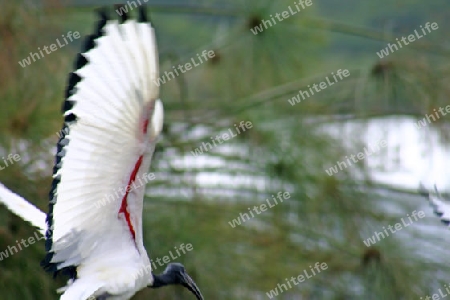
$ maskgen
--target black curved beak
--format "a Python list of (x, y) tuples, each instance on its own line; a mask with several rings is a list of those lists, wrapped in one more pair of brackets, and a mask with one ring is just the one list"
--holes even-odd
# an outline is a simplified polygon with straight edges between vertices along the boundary
[(198, 300), (204, 300), (204, 299), (199, 289), (196, 284), (192, 279), (187, 273), (183, 273), (182, 276), (183, 280), (181, 283), (181, 284), (194, 294)]

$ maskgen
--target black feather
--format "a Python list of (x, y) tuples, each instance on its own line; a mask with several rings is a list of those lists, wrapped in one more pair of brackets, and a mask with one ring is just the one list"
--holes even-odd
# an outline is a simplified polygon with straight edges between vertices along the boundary
[(138, 7), (138, 22), (145, 23), (149, 22), (148, 18), (147, 17), (146, 7), (142, 5)]
[(122, 23), (126, 22), (128, 19), (129, 18), (128, 13), (128, 9), (124, 7), (126, 6), (122, 4), (118, 4), (116, 5), (115, 6), (116, 12), (118, 12), (119, 18), (119, 22)]

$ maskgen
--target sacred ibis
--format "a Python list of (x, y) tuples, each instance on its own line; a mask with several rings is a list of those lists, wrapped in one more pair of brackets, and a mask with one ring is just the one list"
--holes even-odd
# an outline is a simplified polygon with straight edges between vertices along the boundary
[(36, 227), (46, 238), (45, 246), (47, 254), (41, 264), (48, 271), (70, 276), (67, 285), (59, 290), (62, 294), (60, 300), (75, 300), (98, 299), (122, 300), (129, 299), (138, 291), (146, 287), (156, 288), (176, 283), (187, 288), (199, 299), (204, 300), (200, 290), (180, 263), (170, 263), (162, 274), (156, 275), (151, 270), (151, 263), (143, 244), (142, 218), (145, 184), (135, 184), (147, 174), (158, 137), (163, 127), (163, 107), (159, 98), (159, 88), (156, 83), (159, 75), (158, 58), (154, 30), (147, 18), (144, 8), (140, 6), (137, 21), (124, 13), (116, 19), (109, 17), (106, 10), (99, 11), (100, 20), (94, 34), (87, 37), (84, 47), (75, 62), (75, 70), (70, 74), (63, 107), (64, 125), (57, 145), (52, 185), (49, 195), (49, 211), (47, 215), (30, 203), (0, 184), (0, 201), (16, 214)]

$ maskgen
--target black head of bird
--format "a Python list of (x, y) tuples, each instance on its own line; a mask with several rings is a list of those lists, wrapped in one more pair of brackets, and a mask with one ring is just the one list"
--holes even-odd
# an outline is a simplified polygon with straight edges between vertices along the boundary
[(204, 299), (199, 289), (196, 284), (193, 280), (187, 273), (183, 265), (179, 263), (170, 263), (162, 274), (156, 275), (158, 274), (153, 274), (153, 280), (154, 278), (153, 284), (149, 287), (153, 288), (157, 288), (162, 287), (168, 285), (173, 285), (178, 284), (183, 286), (194, 294), (198, 300), (204, 300)]

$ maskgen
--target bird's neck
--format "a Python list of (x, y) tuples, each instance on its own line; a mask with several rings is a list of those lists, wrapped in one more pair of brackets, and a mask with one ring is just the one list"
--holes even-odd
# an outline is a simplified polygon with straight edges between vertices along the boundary
[(152, 273), (153, 277), (153, 283), (151, 287), (153, 288), (157, 288), (165, 286), (170, 284), (174, 284), (173, 280), (172, 279), (168, 274), (164, 273), (160, 274), (156, 274)]

